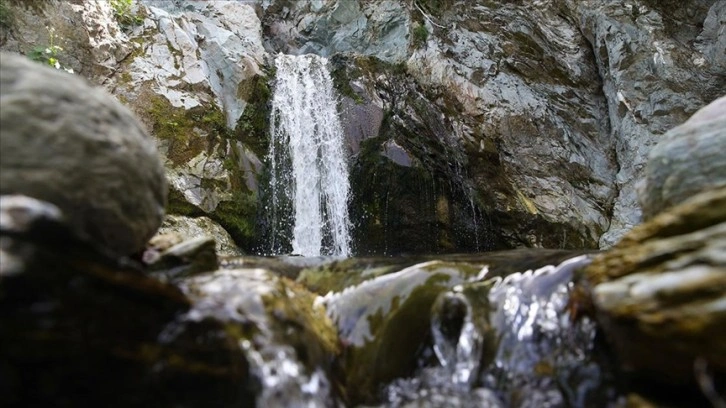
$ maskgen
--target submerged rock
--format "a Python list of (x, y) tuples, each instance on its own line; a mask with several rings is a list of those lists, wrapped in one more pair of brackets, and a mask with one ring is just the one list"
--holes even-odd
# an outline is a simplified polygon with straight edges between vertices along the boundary
[(140, 406), (251, 406), (254, 402), (254, 383), (250, 378), (248, 360), (224, 323), (213, 319), (185, 319), (193, 305), (178, 288), (149, 277), (127, 259), (116, 259), (75, 236), (74, 231), (68, 228), (58, 207), (28, 197), (3, 195), (0, 199), (0, 276), (3, 282), (0, 297), (0, 386), (3, 402), (11, 406), (49, 406), (70, 407), (91, 405), (117, 407)]
[(3, 53), (0, 58), (0, 178), (0, 194), (22, 194), (52, 203), (62, 211), (69, 225), (77, 233), (90, 239), (117, 255), (128, 255), (140, 250), (160, 225), (166, 201), (166, 178), (153, 141), (131, 112), (108, 94), (92, 87), (81, 78), (33, 62), (19, 55)]

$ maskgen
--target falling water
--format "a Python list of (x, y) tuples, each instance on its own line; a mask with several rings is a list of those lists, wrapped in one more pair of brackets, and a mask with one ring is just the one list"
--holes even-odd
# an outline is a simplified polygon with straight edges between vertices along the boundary
[(281, 220), (273, 220), (276, 214), (284, 214), (286, 210), (279, 208), (289, 202), (292, 207), (291, 219), (281, 221), (292, 224), (292, 253), (307, 256), (332, 255), (350, 256), (350, 240), (348, 209), (349, 183), (342, 127), (338, 117), (331, 79), (326, 67), (327, 59), (312, 55), (295, 56), (279, 54), (276, 58), (277, 80), (272, 103), (271, 124), (271, 145), (268, 157), (271, 165), (272, 215), (274, 229)]

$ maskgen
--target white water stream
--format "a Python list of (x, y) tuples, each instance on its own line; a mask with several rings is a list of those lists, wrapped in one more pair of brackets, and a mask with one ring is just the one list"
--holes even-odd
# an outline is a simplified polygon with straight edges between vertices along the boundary
[(326, 67), (327, 59), (313, 55), (292, 56), (280, 54), (276, 58), (277, 79), (272, 103), (271, 124), (271, 144), (269, 156), (271, 165), (272, 213), (283, 212), (275, 206), (282, 205), (280, 200), (274, 199), (281, 193), (286, 194), (293, 206), (292, 249), (294, 254), (309, 256), (329, 255), (350, 256), (350, 225), (348, 211), (349, 183), (343, 132), (337, 111), (337, 102), (333, 92), (333, 84)]

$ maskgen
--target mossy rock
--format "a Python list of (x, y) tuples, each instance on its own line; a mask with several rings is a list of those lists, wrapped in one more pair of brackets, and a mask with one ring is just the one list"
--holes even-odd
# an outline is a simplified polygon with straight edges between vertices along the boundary
[(227, 128), (225, 114), (213, 103), (188, 109), (172, 106), (164, 96), (145, 92), (140, 97), (147, 109), (139, 113), (155, 136), (166, 149), (166, 155), (172, 167), (182, 169), (192, 159), (202, 155), (215, 156), (222, 160), (224, 169), (228, 172), (228, 179), (221, 184), (221, 180), (200, 179), (201, 187), (219, 191), (223, 196), (214, 209), (208, 213), (187, 201), (182, 192), (171, 188), (167, 213), (195, 217), (205, 215), (221, 225), (232, 237), (238, 246), (245, 252), (252, 252), (257, 245), (256, 219), (258, 214), (257, 207), (257, 191), (251, 191), (245, 183), (245, 170), (241, 168), (238, 148), (240, 144), (259, 157), (264, 157), (267, 146), (267, 140), (270, 90), (265, 76), (259, 76), (243, 91), (249, 102), (234, 131)]
[(420, 361), (432, 356), (426, 351), (431, 349), (430, 326), (430, 313), (431, 307), (439, 293), (476, 276), (481, 269), (469, 264), (456, 264), (437, 261), (431, 261), (426, 263), (415, 265), (400, 271), (371, 280), (337, 294), (326, 296), (325, 302), (329, 314), (338, 328), (340, 337), (344, 347), (339, 364), (345, 375), (348, 402), (352, 405), (377, 403), (380, 398), (378, 388), (394, 379), (412, 375), (419, 366)]
[(262, 361), (255, 361), (256, 365), (273, 363), (280, 353), (287, 353), (292, 349), (293, 353), (286, 356), (286, 364), (300, 364), (304, 373), (311, 374), (319, 369), (331, 374), (333, 360), (339, 354), (339, 345), (336, 331), (324, 309), (316, 300), (316, 296), (297, 283), (260, 268), (242, 269), (226, 269), (188, 279), (180, 284), (195, 304), (191, 312), (199, 318), (216, 320), (227, 322), (230, 334), (251, 353), (255, 351)]
[(613, 348), (622, 371), (642, 383), (682, 387), (684, 394), (697, 391), (694, 374), (694, 364), (700, 360), (718, 378), (726, 378), (726, 343), (722, 340), (726, 317), (722, 306), (726, 295), (726, 261), (723, 256), (726, 245), (726, 187), (699, 194), (660, 214), (629, 232), (611, 249), (597, 257), (583, 272), (583, 278), (591, 287), (592, 302), (601, 328)]

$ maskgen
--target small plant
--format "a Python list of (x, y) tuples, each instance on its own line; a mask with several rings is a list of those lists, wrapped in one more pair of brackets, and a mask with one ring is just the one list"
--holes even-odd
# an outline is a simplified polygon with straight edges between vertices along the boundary
[(9, 28), (12, 26), (13, 16), (9, 6), (5, 0), (0, 0), (0, 28)]
[(429, 34), (427, 28), (422, 24), (418, 24), (413, 27), (412, 34), (412, 46), (415, 48), (420, 48), (425, 45)]
[(28, 55), (29, 58), (35, 61), (55, 68), (56, 69), (61, 69), (69, 73), (74, 73), (73, 69), (66, 67), (59, 62), (59, 55), (64, 49), (56, 44), (56, 38), (55, 29), (52, 27), (46, 27), (49, 34), (49, 46), (38, 46), (32, 49)]
[(135, 26), (140, 24), (143, 22), (143, 18), (135, 14), (132, 10), (133, 4), (133, 0), (110, 0), (110, 4), (114, 12), (114, 15), (121, 26), (126, 28)]

